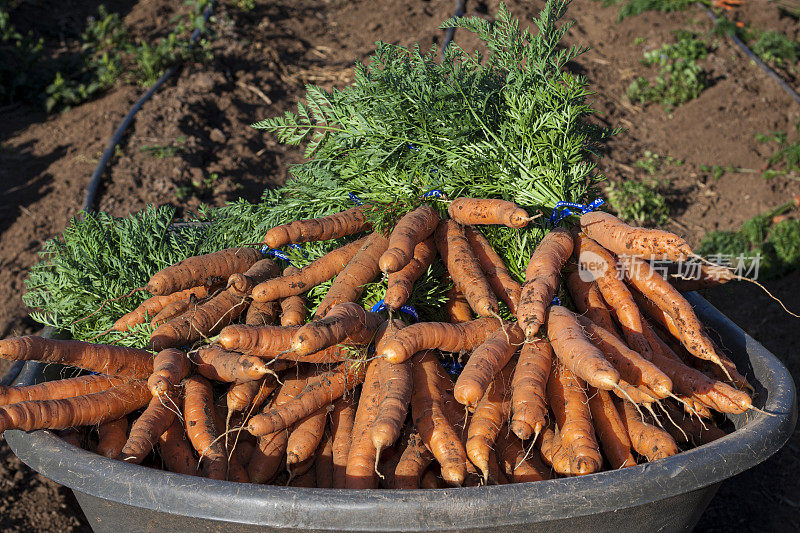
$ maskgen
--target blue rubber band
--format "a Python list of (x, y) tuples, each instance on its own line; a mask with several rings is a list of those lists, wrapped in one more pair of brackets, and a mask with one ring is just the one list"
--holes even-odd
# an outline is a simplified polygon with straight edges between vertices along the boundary
[(349, 191), (348, 195), (349, 199), (358, 205), (361, 206), (363, 205), (363, 201), (359, 198), (353, 193)]
[(572, 210), (570, 208), (580, 211), (580, 214), (584, 214), (596, 210), (605, 203), (604, 199), (598, 198), (587, 205), (572, 202), (560, 201), (556, 203), (551, 214), (550, 221), (553, 226), (557, 226), (563, 219), (573, 214)]
[(460, 362), (453, 358), (449, 358), (445, 359), (440, 359), (440, 362), (447, 373), (452, 376), (456, 377), (460, 375), (464, 368), (464, 365), (460, 363)]
[[(399, 310), (404, 313), (410, 316), (417, 322), (419, 322), (419, 317), (418, 313), (415, 308), (409, 305), (402, 305)], [(371, 312), (376, 313), (384, 310), (386, 307), (385, 303), (383, 299), (382, 299), (371, 308)]]
[(435, 189), (422, 194), (421, 198), (426, 198), (433, 197), (436, 198), (444, 198), (444, 194), (441, 190)]
[(551, 305), (561, 306), (561, 302), (560, 299), (556, 296), (555, 295), (551, 303)]
[[(264, 255), (275, 257), (286, 261), (292, 264), (291, 260), (288, 255), (281, 251), (276, 249), (272, 249), (268, 246), (263, 246), (260, 252)], [(296, 244), (292, 246), (297, 246)], [(305, 256), (305, 252), (303, 255)]]

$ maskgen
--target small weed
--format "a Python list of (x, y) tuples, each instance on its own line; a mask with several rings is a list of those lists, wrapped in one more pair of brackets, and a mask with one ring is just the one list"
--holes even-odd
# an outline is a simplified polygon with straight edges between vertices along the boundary
[(173, 157), (182, 152), (186, 149), (182, 145), (186, 140), (184, 136), (180, 136), (176, 139), (176, 143), (169, 145), (160, 145), (156, 144), (152, 145), (144, 145), (140, 147), (140, 151), (149, 153), (153, 157), (161, 159)]
[(244, 12), (249, 12), (253, 10), (256, 6), (256, 0), (233, 0), (232, 5), (237, 9)]
[(646, 37), (636, 37), (633, 42), (634, 46), (636, 46), (645, 45), (648, 41)]
[(768, 169), (764, 174), (764, 178), (771, 178), (780, 175), (785, 175), (791, 173), (800, 173), (800, 121), (798, 121), (795, 126), (799, 138), (793, 142), (789, 142), (787, 134), (783, 132), (774, 131), (769, 134), (755, 134), (756, 140), (762, 143), (778, 143), (778, 150), (768, 159), (768, 165), (771, 166), (782, 164), (785, 168), (780, 170)]
[(175, 196), (178, 201), (182, 202), (192, 197), (200, 199), (212, 196), (214, 193), (214, 188), (219, 177), (218, 173), (212, 173), (211, 175), (200, 180), (192, 180), (188, 185), (176, 187)]
[(707, 234), (701, 241), (697, 249), (698, 254), (708, 257), (716, 255), (735, 258), (743, 255), (751, 257), (760, 254), (759, 276), (766, 278), (773, 278), (781, 276), (800, 267), (800, 219), (790, 218), (775, 223), (775, 216), (788, 212), (794, 205), (790, 203), (746, 221), (738, 231), (714, 231)]
[(670, 156), (661, 156), (650, 151), (646, 150), (644, 153), (644, 157), (638, 160), (635, 164), (635, 166), (644, 170), (648, 174), (653, 177), (663, 168), (668, 165), (672, 165), (679, 166), (683, 164), (682, 160), (674, 158)]
[[(684, 10), (694, 3), (695, 0), (628, 0), (625, 5), (621, 7), (618, 16), (618, 21), (632, 16), (636, 16), (647, 11), (671, 12)], [(619, 0), (611, 2), (606, 1), (604, 5), (609, 5), (619, 3)]]
[(629, 180), (623, 181), (619, 184), (612, 182), (605, 190), (610, 203), (613, 208), (623, 220), (635, 222), (639, 225), (663, 225), (669, 221), (669, 211), (664, 197), (658, 190), (661, 186), (658, 180), (650, 179), (642, 182)]
[(792, 65), (796, 63), (800, 57), (800, 43), (792, 41), (784, 34), (773, 31), (765, 31), (759, 35), (757, 39), (751, 45), (752, 50), (763, 60), (779, 66)]
[(629, 86), (627, 94), (631, 101), (642, 103), (652, 102), (661, 104), (667, 110), (698, 97), (708, 84), (704, 71), (697, 61), (708, 56), (707, 44), (695, 35), (687, 32), (679, 32), (677, 43), (667, 44), (657, 49), (645, 52), (641, 63), (649, 67), (658, 66), (658, 73), (653, 82), (641, 76)]

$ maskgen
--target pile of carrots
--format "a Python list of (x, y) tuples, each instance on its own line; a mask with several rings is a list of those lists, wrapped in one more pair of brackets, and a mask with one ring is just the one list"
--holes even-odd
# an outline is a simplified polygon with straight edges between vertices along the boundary
[[(145, 288), (154, 295), (114, 324), (119, 332), (150, 320), (155, 327), (149, 345), (140, 349), (30, 336), (0, 340), (0, 358), (61, 363), (93, 373), (32, 386), (0, 389), (0, 430), (51, 428), (72, 442), (112, 458), (220, 480), (334, 488), (434, 488), (531, 481), (586, 474), (658, 460), (723, 436), (724, 414), (752, 410), (751, 386), (709, 336), (680, 290), (691, 289), (684, 280), (660, 276), (647, 260), (658, 256), (680, 264), (696, 256), (682, 238), (661, 230), (632, 227), (603, 211), (584, 214), (574, 229), (552, 228), (530, 257), (524, 285), (518, 283), (477, 226), (494, 223), (522, 229), (531, 219), (526, 211), (504, 200), (459, 198), (449, 203), (447, 219), (426, 204), (399, 218), (389, 235), (373, 230), (362, 206), (318, 219), (296, 221), (270, 229), (263, 242), (271, 248), (353, 236), (347, 243), (301, 269), (280, 267), (255, 248), (242, 247), (189, 258), (154, 274)], [(415, 282), (439, 259), (453, 282), (446, 309), (449, 322), (404, 323), (395, 313), (407, 302)], [(382, 275), (387, 276), (386, 313), (369, 312), (358, 302), (364, 286)], [(304, 293), (333, 278), (332, 286), (309, 319)], [(446, 369), (465, 364), (455, 378)], [(710, 268), (701, 283), (713, 283)]]

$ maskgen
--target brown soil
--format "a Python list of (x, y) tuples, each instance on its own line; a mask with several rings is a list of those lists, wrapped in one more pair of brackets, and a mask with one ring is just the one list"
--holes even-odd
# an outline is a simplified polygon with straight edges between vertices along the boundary
[[(451, 14), (453, 2), (414, 0), (405, 2), (327, 0), (261, 2), (248, 14), (223, 6), (215, 11), (212, 61), (187, 66), (143, 107), (110, 164), (94, 207), (122, 216), (149, 203), (170, 203), (184, 210), (195, 210), (202, 202), (218, 205), (241, 196), (254, 202), (266, 186), (283, 182), (288, 165), (301, 158), (297, 150), (286, 148), (246, 125), (291, 108), (302, 95), (304, 83), (341, 87), (351, 81), (351, 63), (367, 58), (377, 39), (427, 47), (444, 37), (437, 25)], [(567, 41), (593, 47), (571, 67), (591, 80), (601, 123), (626, 129), (609, 142), (599, 167), (612, 179), (644, 177), (635, 164), (647, 151), (685, 161), (681, 166), (666, 166), (658, 176), (670, 179), (669, 199), (674, 229), (696, 243), (707, 230), (737, 228), (744, 220), (788, 200), (800, 188), (788, 177), (765, 181), (757, 174), (727, 173), (717, 180), (699, 170), (702, 164), (760, 169), (771, 152), (752, 135), (776, 130), (788, 131), (800, 117), (800, 108), (726, 39), (720, 39), (705, 64), (714, 83), (697, 99), (667, 114), (660, 106), (632, 106), (623, 95), (635, 76), (649, 74), (639, 63), (643, 51), (671, 41), (671, 32), (680, 28), (707, 31), (712, 25), (699, 8), (673, 14), (649, 13), (616, 24), (616, 9), (591, 0), (574, 0), (568, 14), (577, 21)], [(85, 186), (99, 156), (117, 124), (142, 91), (138, 86), (122, 85), (102, 97), (51, 117), (21, 104), (0, 109), (0, 185), (0, 337), (36, 330), (20, 301), (25, 276), (44, 240), (59, 233), (80, 207)], [(800, 523), (797, 470), (799, 438), (797, 433), (785, 448), (766, 463), (726, 483), (701, 521), (701, 529), (753, 529)], [(68, 491), (28, 470), (3, 445), (1, 451), (0, 528), (6, 531), (65, 531), (89, 529)], [(787, 363), (794, 376), (800, 376), (792, 348), (800, 345), (800, 328), (754, 286), (741, 284), (708, 292), (710, 300)], [(162, 0), (105, 3), (143, 36), (162, 33), (173, 3)], [(86, 15), (96, 12), (96, 2), (65, 2), (57, 19), (41, 11), (28, 11), (19, 26), (44, 19), (56, 40), (60, 32), (78, 33)], [(764, 29), (798, 31), (768, 1), (752, 1), (736, 17)], [(797, 272), (767, 285), (793, 309), (800, 309)], [(507, 2), (517, 17), (531, 19), (543, 2)], [(468, 13), (487, 16), (497, 10), (497, 0), (468, 2)], [(458, 31), (455, 40), (468, 49), (477, 43), (473, 37)], [(172, 146), (175, 154), (160, 158), (153, 155), (161, 147)], [(645, 45), (633, 42), (646, 37)]]

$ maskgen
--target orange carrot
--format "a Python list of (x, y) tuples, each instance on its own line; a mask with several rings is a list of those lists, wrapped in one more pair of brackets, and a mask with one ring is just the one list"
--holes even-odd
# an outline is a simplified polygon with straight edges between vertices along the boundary
[(420, 488), (421, 478), (425, 470), (434, 460), (434, 456), (425, 445), (418, 433), (413, 433), (410, 437), (407, 445), (401, 455), (395, 468), (394, 474), (395, 488), (400, 489), (416, 489)]
[(685, 261), (694, 254), (686, 241), (676, 235), (662, 230), (631, 227), (612, 215), (604, 212), (595, 211), (583, 214), (580, 220), (581, 229), (589, 237), (596, 241), (603, 247), (618, 255), (624, 255), (660, 259), (668, 259), (672, 261), (681, 262)]
[(581, 273), (576, 269), (570, 271), (567, 277), (567, 285), (572, 299), (578, 311), (598, 325), (610, 332), (616, 334), (617, 330), (610, 312), (595, 281), (588, 282), (581, 279)]
[(368, 312), (359, 304), (352, 302), (345, 302), (332, 307), (324, 318), (318, 318), (299, 328), (292, 338), (291, 348), (297, 356), (303, 356), (311, 354), (348, 340), (350, 344), (370, 344), (383, 320), (377, 313)]
[(585, 385), (564, 365), (553, 365), (547, 389), (549, 402), (560, 430), (561, 442), (569, 457), (569, 473), (576, 475), (581, 475), (598, 472), (602, 465), (602, 459), (596, 439), (587, 397), (584, 389)]
[(506, 365), (517, 350), (522, 346), (524, 339), (523, 331), (515, 323), (506, 323), (499, 329), (494, 331), (487, 340), (474, 350), (462, 372), (455, 383), (454, 396), (458, 402), (469, 407), (475, 406), (480, 400), (494, 378)]
[(599, 438), (606, 457), (614, 469), (635, 466), (636, 462), (631, 452), (631, 443), (625, 425), (610, 396), (606, 390), (589, 388), (589, 404), (595, 429)]
[(546, 235), (537, 247), (531, 257), (526, 270), (526, 277), (516, 314), (520, 325), (527, 338), (532, 338), (545, 321), (546, 309), (551, 303), (558, 289), (561, 269), (572, 253), (573, 241), (569, 231), (563, 228), (555, 228)]
[(71, 398), (48, 400), (28, 401), (0, 407), (0, 434), (8, 429), (17, 429), (28, 431), (39, 429), (63, 429), (79, 426), (101, 424), (107, 421), (118, 419), (145, 405), (152, 397), (144, 381), (134, 380), (103, 391)]
[(257, 284), (275, 277), (280, 273), (279, 266), (270, 259), (266, 258), (258, 261), (249, 268), (245, 272), (232, 274), (227, 281), (227, 289), (238, 296), (244, 296), (250, 293)]
[(118, 377), (143, 379), (149, 376), (153, 368), (153, 357), (148, 351), (118, 346), (100, 345), (81, 341), (48, 339), (36, 336), (25, 336), (0, 340), (0, 358), (22, 361), (32, 360), (59, 363)]
[(298, 422), (289, 433), (287, 444), (287, 465), (295, 465), (314, 458), (314, 454), (319, 445), (324, 435), (324, 431), (327, 420), (327, 414), (328, 410), (326, 406)]
[(655, 272), (646, 262), (634, 257), (621, 258), (624, 268), (625, 279), (647, 298), (654, 302), (657, 306), (674, 320), (679, 329), (680, 339), (689, 352), (696, 357), (708, 360), (722, 366), (722, 362), (709, 338), (704, 333), (702, 324), (695, 314), (689, 302), (661, 276)]
[[(304, 323), (307, 315), (306, 301), (304, 297), (300, 295), (295, 295), (284, 298), (280, 301), (281, 314), (280, 323), (281, 326), (299, 326)], [(283, 272), (283, 277), (294, 275), (301, 271), (293, 266), (288, 266)]]
[(177, 473), (196, 476), (199, 471), (199, 466), (187, 437), (185, 429), (181, 421), (176, 418), (167, 430), (158, 438), (159, 450), (160, 455), (168, 470)]
[(424, 322), (411, 325), (391, 335), (386, 335), (381, 341), (376, 343), (376, 353), (378, 357), (386, 357), (391, 363), (400, 363), (408, 359), (416, 353), (428, 349), (437, 349), (449, 352), (464, 352), (472, 350), (481, 344), (495, 331), (500, 328), (501, 322), (498, 318), (484, 317), (466, 323), (454, 324), (439, 322)]
[(576, 255), (584, 274), (593, 276), (604, 299), (614, 312), (621, 326), (627, 344), (635, 351), (646, 357), (649, 356), (649, 346), (642, 333), (642, 318), (639, 310), (630, 292), (623, 281), (616, 266), (614, 257), (605, 249), (584, 235), (578, 233), (575, 237)]
[(196, 312), (197, 308), (210, 300), (210, 297), (202, 298), (189, 298), (174, 302), (166, 306), (154, 316), (150, 323), (151, 327), (155, 328), (173, 319), (186, 314)]
[(583, 316), (576, 316), (577, 320), (583, 328), (588, 339), (598, 348), (602, 351), (606, 358), (614, 367), (625, 381), (635, 387), (645, 387), (647, 393), (659, 399), (668, 397), (672, 390), (672, 380), (654, 364), (626, 346), (621, 340)]
[(552, 357), (552, 348), (545, 339), (536, 338), (523, 344), (515, 370), (511, 386), (512, 392), (510, 430), (521, 439), (526, 440), (540, 433), (546, 422), (548, 412), (546, 398), (546, 386), (550, 372)]
[(370, 437), (373, 423), (377, 414), (380, 385), (379, 378), (376, 372), (377, 360), (373, 360), (368, 365), (366, 375), (354, 421), (351, 444), (349, 449), (345, 477), (345, 487), (349, 489), (372, 489), (377, 488), (376, 457), (377, 452)]
[(163, 394), (168, 394), (175, 395), (175, 389), (182, 380), (187, 377), (191, 369), (191, 363), (185, 353), (176, 349), (170, 348), (157, 353), (153, 362), (154, 368), (153, 372), (148, 379), (148, 386), (153, 396), (157, 397)]
[(145, 410), (133, 424), (126, 442), (120, 452), (119, 458), (124, 461), (139, 465), (152, 450), (158, 439), (172, 424), (176, 420), (175, 412), (177, 403), (173, 400), (172, 404), (167, 404), (164, 398), (154, 397)]
[(409, 361), (398, 364), (393, 364), (381, 358), (376, 360), (376, 371), (380, 384), (377, 412), (371, 431), (371, 439), (379, 457), (382, 450), (392, 445), (399, 438), (403, 424), (406, 418), (411, 397), (412, 387), (411, 365)]
[(202, 285), (203, 286), (193, 287), (166, 295), (160, 296), (154, 296), (146, 300), (135, 309), (118, 319), (112, 327), (113, 331), (125, 331), (137, 325), (144, 323), (147, 317), (152, 319), (163, 310), (169, 306), (182, 301), (186, 301), (193, 297), (197, 299), (206, 297), (209, 293), (209, 287)]
[(387, 249), (388, 241), (381, 233), (375, 232), (368, 237), (356, 253), (338, 275), (315, 311), (315, 318), (323, 318), (331, 308), (340, 303), (357, 301), (364, 289), (365, 285), (374, 280), (378, 275), (380, 271), (378, 264), (379, 258)]
[(411, 401), (413, 420), (422, 440), (441, 465), (442, 476), (449, 485), (456, 486), (463, 484), (466, 474), (466, 452), (456, 430), (446, 416), (441, 385), (441, 378), (445, 373), (438, 360), (435, 352), (429, 350), (417, 354), (412, 362), (413, 392)]
[(63, 379), (27, 386), (0, 386), (0, 405), (6, 405), (25, 401), (50, 400), (75, 397), (102, 391), (118, 386), (126, 381), (125, 379), (98, 374)]
[(510, 361), (491, 382), (476, 407), (469, 425), (466, 452), (469, 459), (483, 474), (484, 481), (488, 483), (491, 450), (495, 449), (495, 443), (502, 427), (510, 415), (511, 385), (511, 377), (516, 365), (514, 361)]
[(435, 233), (435, 243), (449, 274), (458, 290), (463, 294), (473, 310), (480, 316), (496, 316), (498, 311), (498, 302), (463, 231), (461, 226), (451, 220), (442, 220)]
[(208, 254), (190, 257), (176, 264), (159, 271), (151, 277), (147, 285), (147, 290), (153, 295), (166, 295), (200, 285), (211, 285), (227, 279), (235, 273), (244, 272), (262, 258), (261, 252), (253, 248), (231, 248)]
[(245, 325), (264, 326), (274, 325), (278, 316), (278, 312), (279, 306), (277, 302), (252, 302), (248, 307), (245, 320)]
[(670, 435), (664, 430), (644, 422), (635, 407), (629, 402), (622, 400), (618, 400), (617, 405), (633, 447), (638, 453), (646, 457), (649, 462), (674, 455), (679, 452), (677, 445)]
[(228, 351), (216, 345), (208, 345), (196, 350), (193, 359), (197, 366), (197, 372), (207, 378), (214, 381), (237, 382), (260, 379), (271, 371), (268, 365), (258, 357), (244, 355)]
[(448, 290), (446, 294), (447, 300), (445, 304), (445, 310), (449, 323), (460, 323), (472, 321), (473, 317), (472, 309), (461, 292), (453, 285)]
[(124, 416), (118, 419), (105, 422), (98, 426), (98, 442), (96, 450), (98, 454), (102, 455), (109, 458), (116, 459), (126, 443), (128, 436), (128, 419)]
[(333, 488), (345, 488), (347, 461), (351, 444), (353, 428), (356, 410), (356, 406), (352, 397), (337, 399), (333, 404), (334, 408), (331, 414), (331, 432), (333, 437), (332, 448), (333, 476)]
[(215, 440), (221, 433), (220, 428), (216, 427), (213, 411), (213, 395), (211, 385), (204, 377), (194, 375), (185, 380), (184, 395), (184, 412), (186, 432), (193, 447), (201, 456), (201, 470), (204, 477), (221, 480), (226, 480), (228, 462), (223, 440)]
[(150, 338), (150, 344), (152, 348), (159, 351), (169, 347), (175, 347), (191, 343), (214, 334), (229, 324), (244, 312), (248, 305), (248, 301), (244, 298), (225, 290), (201, 305), (193, 312), (181, 315), (163, 324), (153, 331)]
[(414, 248), (412, 257), (408, 264), (398, 271), (387, 274), (387, 289), (384, 298), (385, 305), (391, 310), (397, 310), (405, 304), (411, 295), (414, 283), (426, 272), (436, 256), (436, 248), (432, 236), (416, 244)]
[(607, 390), (613, 389), (620, 380), (620, 376), (616, 369), (606, 360), (601, 351), (592, 344), (586, 337), (574, 314), (563, 306), (550, 306), (547, 321), (547, 331), (553, 350), (561, 362), (574, 374), (596, 388)]
[(254, 287), (251, 295), (254, 301), (274, 301), (306, 292), (315, 286), (334, 277), (342, 271), (346, 265), (359, 250), (366, 241), (367, 237), (347, 244), (328, 253), (304, 267), (299, 272), (268, 280)]
[(381, 256), (379, 262), (380, 270), (388, 274), (396, 272), (408, 265), (412, 258), (416, 246), (430, 236), (436, 228), (439, 221), (438, 212), (428, 205), (423, 205), (403, 216), (396, 224), (389, 238), (388, 248)]
[(274, 376), (267, 375), (260, 380), (235, 383), (231, 385), (226, 394), (226, 402), (229, 413), (237, 411), (250, 410), (258, 410), (266, 401), (269, 396), (277, 387), (278, 383)]
[(482, 233), (476, 229), (469, 227), (464, 227), (464, 233), (493, 291), (506, 305), (511, 315), (516, 315), (517, 307), (521, 296), (522, 288), (518, 282), (513, 279), (502, 259)]
[(516, 483), (546, 480), (551, 478), (549, 469), (544, 466), (536, 455), (531, 455), (527, 453), (521, 441), (513, 435), (508, 434), (506, 430), (501, 430), (498, 435), (497, 439), (496, 452), (502, 468), (505, 473)]
[(335, 239), (369, 230), (371, 226), (365, 219), (363, 206), (358, 206), (338, 213), (318, 218), (301, 220), (278, 226), (271, 229), (265, 235), (263, 243), (271, 248), (276, 249), (289, 244), (294, 244)]
[(452, 201), (448, 208), (448, 214), (456, 222), (466, 225), (486, 224), (495, 225), (504, 225), (517, 229), (525, 227), (531, 219), (526, 211), (512, 202), (498, 199), (481, 199), (461, 197)]
[(250, 326), (237, 324), (228, 326), (220, 331), (217, 342), (225, 349), (259, 357), (272, 358), (291, 349), (291, 339), (300, 327), (264, 326)]
[(331, 371), (322, 372), (309, 378), (303, 389), (292, 400), (257, 415), (250, 419), (245, 428), (255, 436), (262, 436), (285, 428), (331, 403), (364, 380), (365, 369), (363, 364), (344, 362)]

